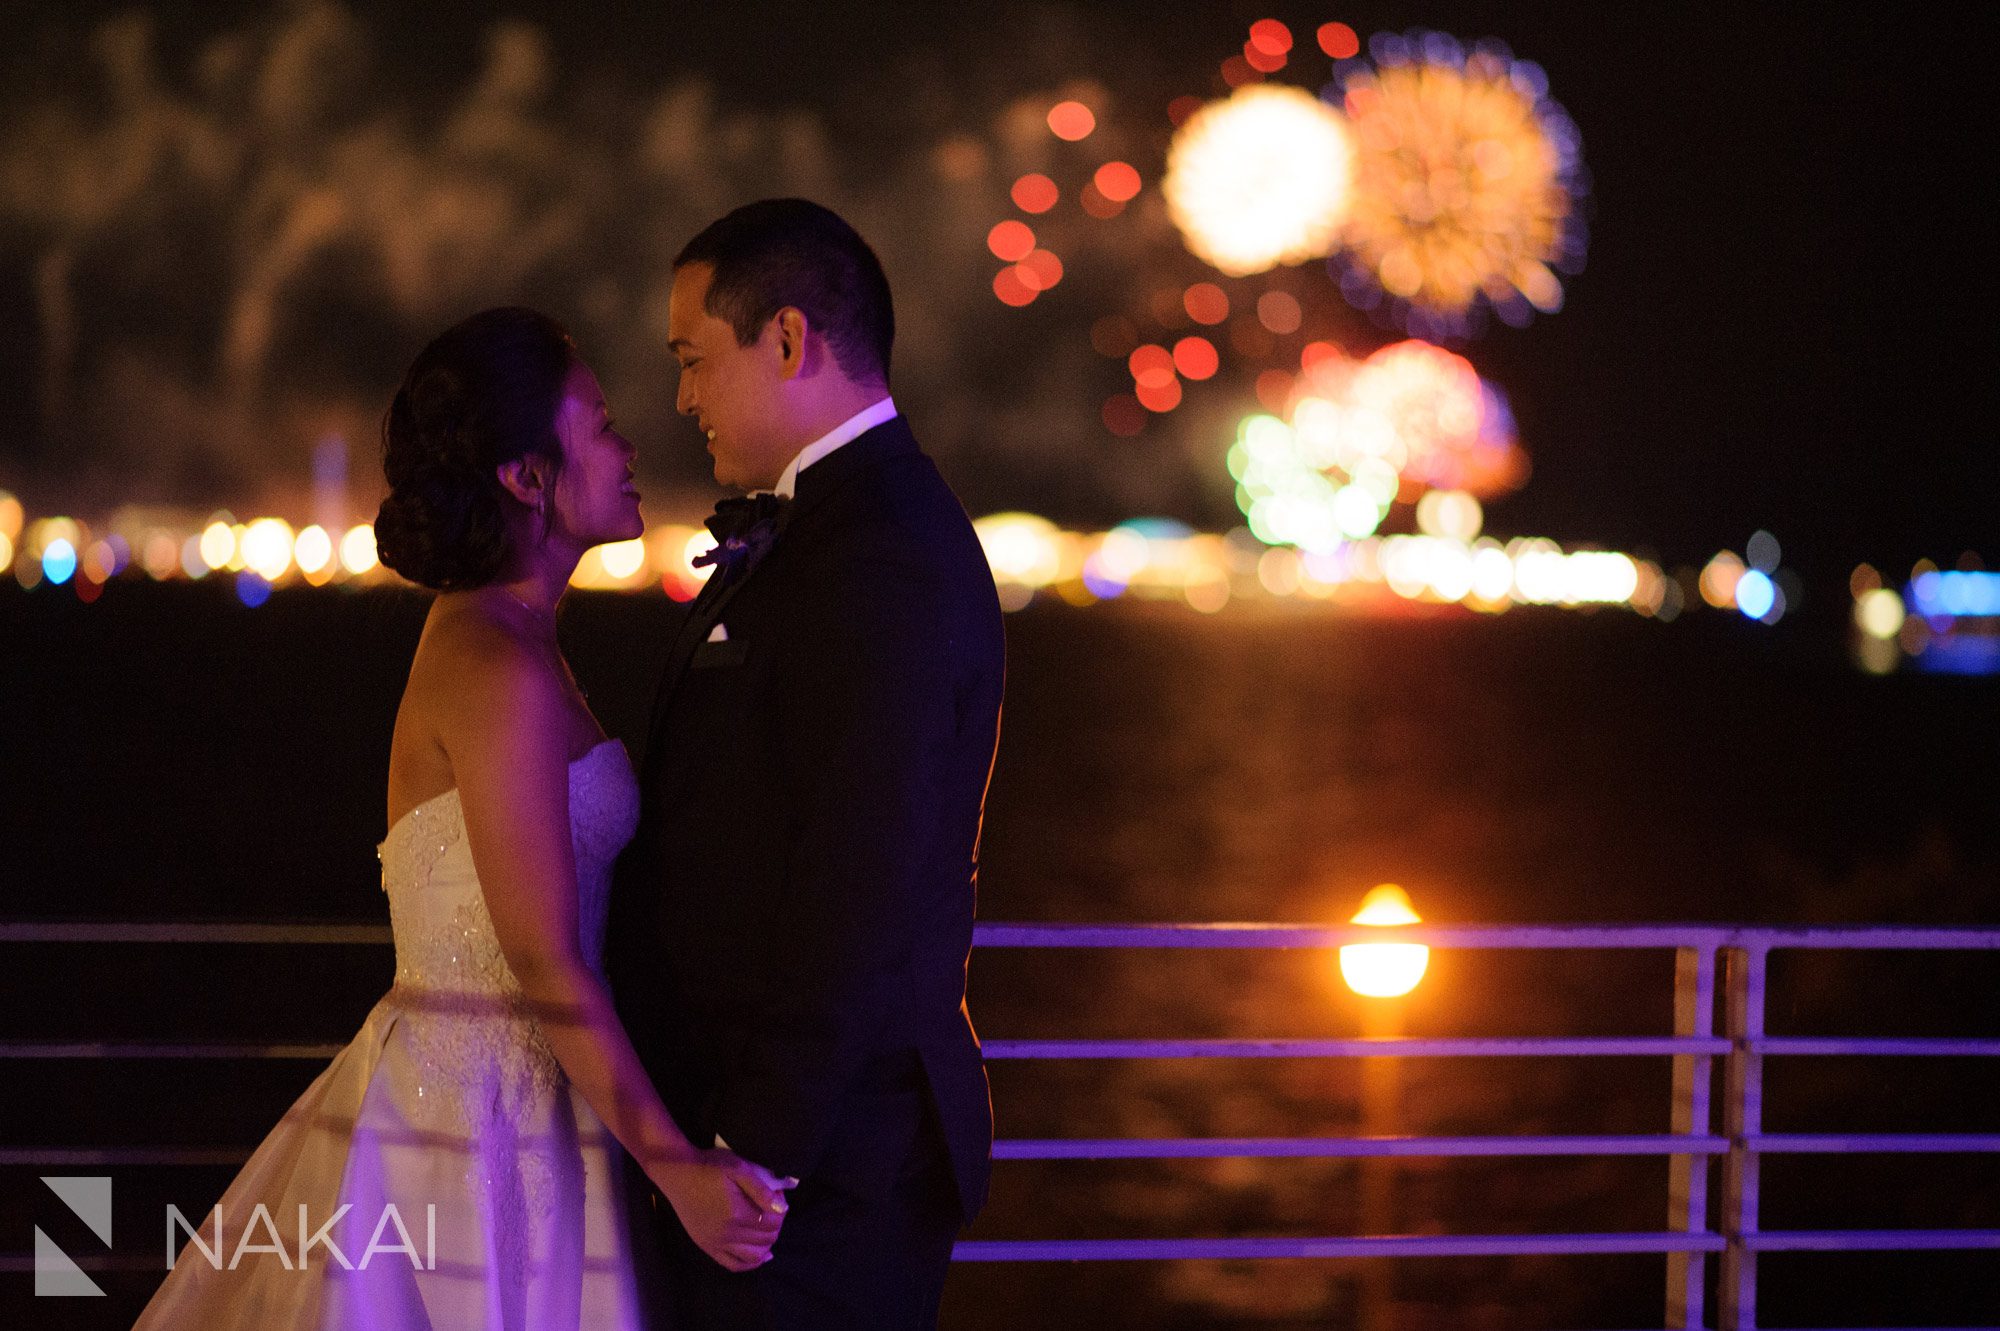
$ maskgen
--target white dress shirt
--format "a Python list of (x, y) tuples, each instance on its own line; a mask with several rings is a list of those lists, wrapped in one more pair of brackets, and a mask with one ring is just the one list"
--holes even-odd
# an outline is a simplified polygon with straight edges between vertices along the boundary
[(787, 499), (795, 497), (796, 482), (799, 473), (864, 433), (894, 418), (898, 413), (892, 398), (885, 396), (803, 448), (787, 466), (774, 487), (773, 492)]

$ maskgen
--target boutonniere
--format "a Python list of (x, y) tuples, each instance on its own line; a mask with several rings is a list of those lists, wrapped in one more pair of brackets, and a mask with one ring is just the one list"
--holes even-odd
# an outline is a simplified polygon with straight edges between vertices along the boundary
[(764, 492), (755, 495), (722, 500), (705, 524), (717, 543), (714, 548), (690, 561), (697, 567), (712, 565), (729, 576), (741, 576), (762, 559), (775, 539), (783, 513), (790, 501), (774, 493)]

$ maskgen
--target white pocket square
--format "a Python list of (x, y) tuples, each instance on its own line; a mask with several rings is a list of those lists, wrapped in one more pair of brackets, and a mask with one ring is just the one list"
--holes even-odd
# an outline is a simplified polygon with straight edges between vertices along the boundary
[(709, 632), (706, 641), (713, 643), (728, 641), (728, 635), (725, 624), (717, 623)]

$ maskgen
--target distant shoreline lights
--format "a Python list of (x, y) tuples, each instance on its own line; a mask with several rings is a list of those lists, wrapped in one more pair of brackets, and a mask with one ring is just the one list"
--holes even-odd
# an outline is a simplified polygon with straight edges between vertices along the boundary
[[(1797, 577), (1779, 564), (1778, 542), (1767, 532), (1755, 533), (1741, 554), (1721, 550), (1700, 569), (1666, 570), (1650, 558), (1531, 537), (1499, 538), (1483, 533), (1482, 504), (1467, 490), (1426, 490), (1414, 506), (1416, 532), (1291, 541), (1249, 528), (1205, 533), (1168, 518), (1138, 518), (1104, 530), (1070, 531), (1032, 512), (997, 512), (974, 521), (1004, 609), (1020, 610), (1040, 599), (1081, 606), (1124, 599), (1177, 603), (1209, 615), (1233, 603), (1307, 602), (1364, 614), (1405, 615), (1450, 610), (1489, 614), (1534, 607), (1579, 610), (1621, 608), (1666, 622), (1701, 604), (1774, 625), (1801, 596)], [(254, 609), (279, 587), (390, 586), (402, 581), (379, 562), (371, 525), (294, 528), (272, 515), (240, 521), (225, 509), (201, 516), (126, 507), (96, 526), (69, 516), (27, 517), (18, 498), (0, 489), (0, 569), (27, 592), (49, 586), (91, 604), (115, 581), (230, 581), (240, 601)], [(1983, 622), (2000, 648), (2000, 574), (1939, 570), (1922, 563), (1905, 596), (1856, 574), (1856, 632), (1903, 655), (1920, 656), (1926, 641)], [(694, 599), (710, 572), (692, 562), (714, 544), (702, 526), (663, 522), (634, 539), (587, 550), (570, 581), (576, 589), (631, 593), (657, 591), (680, 603)]]
[[(1233, 601), (1322, 601), (1361, 610), (1407, 610), (1454, 605), (1489, 613), (1521, 606), (1580, 608), (1619, 606), (1670, 619), (1684, 602), (1676, 584), (1654, 563), (1613, 551), (1563, 548), (1551, 540), (1482, 538), (1477, 500), (1455, 492), (1430, 492), (1419, 507), (1419, 533), (1344, 540), (1317, 550), (1267, 544), (1245, 529), (1226, 534), (1200, 532), (1168, 519), (1136, 519), (1103, 531), (1070, 531), (1028, 512), (994, 513), (975, 522), (1004, 608), (1016, 611), (1042, 596), (1078, 606), (1126, 598), (1177, 602), (1213, 614)], [(377, 558), (372, 527), (364, 522), (335, 531), (312, 525), (295, 531), (285, 519), (262, 515), (245, 522), (222, 510), (202, 518), (126, 509), (97, 526), (63, 515), (26, 520), (18, 500), (0, 490), (0, 551), (20, 588), (64, 587), (88, 604), (115, 580), (190, 581), (229, 578), (246, 606), (260, 606), (276, 587), (379, 586), (399, 581)], [(571, 585), (585, 590), (662, 593), (682, 603), (697, 595), (709, 571), (692, 563), (714, 543), (702, 526), (656, 523), (639, 539), (594, 547), (580, 561)]]
[(1929, 673), (1976, 675), (2000, 674), (2000, 573), (1975, 567), (1941, 569), (1928, 559), (1918, 563), (1900, 593), (1870, 564), (1859, 565), (1850, 576), (1852, 649), (1856, 664), (1871, 674), (1892, 674), (1905, 659)]

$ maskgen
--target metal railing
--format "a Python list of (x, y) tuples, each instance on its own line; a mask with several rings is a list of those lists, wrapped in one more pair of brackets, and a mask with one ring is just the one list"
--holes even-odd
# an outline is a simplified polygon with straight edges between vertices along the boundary
[[(1670, 1160), (1666, 1228), (1642, 1232), (964, 1241), (954, 1259), (980, 1262), (1631, 1254), (1666, 1256), (1665, 1326), (1705, 1328), (1708, 1257), (1718, 1260), (1716, 1326), (1727, 1329), (1756, 1327), (1758, 1258), (1765, 1253), (2000, 1249), (2000, 1229), (1766, 1230), (1760, 1224), (1760, 1163), (1766, 1155), (2000, 1152), (2000, 1134), (1767, 1133), (1762, 1122), (1763, 1070), (1769, 1058), (1829, 1056), (1997, 1056), (2000, 1038), (1861, 1038), (1769, 1036), (1765, 1001), (1769, 956), (1778, 950), (2000, 951), (2000, 929), (1671, 925), (1607, 926), (1417, 926), (1397, 929), (1240, 924), (991, 924), (978, 925), (974, 945), (987, 949), (1333, 949), (1345, 944), (1391, 941), (1465, 950), (1671, 950), (1676, 957), (1673, 1034), (1608, 1037), (1375, 1037), (1320, 1039), (989, 1039), (987, 1059), (1664, 1057), (1672, 1060), (1671, 1131), (1666, 1134), (1257, 1138), (1001, 1139), (993, 1147), (996, 1161), (1297, 1158), (1652, 1156)], [(387, 928), (372, 926), (188, 925), (0, 923), (0, 942), (378, 944), (390, 941)], [(337, 1044), (208, 1044), (3, 1041), (0, 1059), (322, 1059), (344, 1047)], [(0, 1165), (234, 1164), (248, 1152), (208, 1149), (25, 1150), (0, 1149)], [(1710, 1188), (1720, 1174), (1720, 1224), (1709, 1223)], [(1715, 1096), (1715, 1060), (1723, 1061), (1722, 1096)], [(0, 1269), (22, 1267), (16, 1256), (0, 1259)]]

